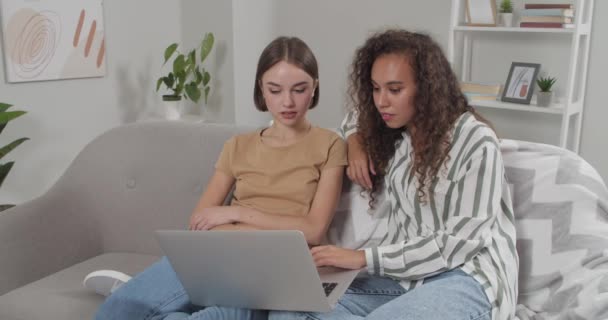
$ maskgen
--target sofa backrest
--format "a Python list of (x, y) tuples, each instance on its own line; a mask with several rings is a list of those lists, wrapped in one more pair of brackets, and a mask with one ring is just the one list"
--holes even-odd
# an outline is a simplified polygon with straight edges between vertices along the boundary
[(191, 214), (214, 169), (214, 165), (225, 141), (236, 133), (247, 129), (228, 125), (191, 123), (178, 121), (155, 121), (138, 123), (115, 128), (103, 134), (89, 143), (76, 158), (66, 172), (49, 192), (67, 193), (71, 203), (64, 208), (93, 221), (104, 252), (118, 251), (161, 254), (154, 236), (154, 229), (186, 229)]

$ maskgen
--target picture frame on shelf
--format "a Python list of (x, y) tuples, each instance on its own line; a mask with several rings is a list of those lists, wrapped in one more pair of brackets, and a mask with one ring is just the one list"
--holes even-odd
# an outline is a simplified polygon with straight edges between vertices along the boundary
[(534, 63), (512, 62), (501, 98), (501, 101), (523, 104), (530, 104), (539, 70), (541, 65)]
[(466, 26), (497, 26), (497, 11), (496, 4), (495, 0), (466, 0), (465, 4)]

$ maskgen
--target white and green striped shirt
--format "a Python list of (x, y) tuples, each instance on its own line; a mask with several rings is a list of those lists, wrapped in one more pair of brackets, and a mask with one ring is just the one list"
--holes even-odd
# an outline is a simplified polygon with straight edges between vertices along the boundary
[[(424, 278), (458, 267), (481, 283), (493, 308), (492, 319), (509, 319), (513, 317), (517, 298), (518, 258), (515, 246), (515, 228), (510, 192), (505, 179), (503, 163), (496, 135), (489, 127), (467, 112), (458, 119), (452, 133), (452, 146), (446, 168), (442, 165), (438, 179), (431, 183), (432, 191), (426, 203), (421, 203), (416, 195), (418, 180), (410, 177), (413, 161), (410, 136), (404, 132), (402, 141), (398, 142), (395, 154), (389, 165), (385, 179), (388, 198), (391, 204), (388, 222), (388, 231), (380, 245), (365, 250), (368, 271), (372, 274), (399, 279), (404, 288), (409, 289), (422, 285)], [(345, 137), (356, 131), (356, 115), (349, 113), (342, 124), (342, 132)]]

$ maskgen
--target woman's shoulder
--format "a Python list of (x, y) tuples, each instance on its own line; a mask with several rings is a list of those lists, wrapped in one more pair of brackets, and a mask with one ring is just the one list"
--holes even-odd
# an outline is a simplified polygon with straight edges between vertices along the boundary
[(332, 130), (324, 128), (318, 127), (313, 127), (312, 129), (310, 143), (317, 146), (326, 146), (327, 148), (342, 147), (342, 145), (345, 149), (346, 143), (339, 134)]
[[(452, 159), (459, 159), (464, 156), (464, 159), (469, 159), (474, 155), (482, 155), (484, 150), (493, 152), (495, 150), (499, 153), (500, 148), (498, 139), (493, 129), (487, 124), (479, 120), (470, 112), (466, 112), (456, 121), (452, 135), (452, 146), (450, 152)], [(458, 163), (463, 163), (462, 161), (458, 161)]]
[(242, 133), (237, 134), (233, 136), (228, 140), (227, 139), (227, 143), (247, 145), (247, 144), (252, 143), (256, 141), (260, 135), (261, 129), (258, 129), (258, 130)]
[(468, 145), (479, 144), (483, 142), (487, 142), (498, 145), (498, 139), (496, 134), (493, 129), (486, 123), (478, 119), (470, 112), (466, 112), (458, 118), (455, 124), (452, 137), (453, 137), (453, 144), (464, 143)]
[(329, 141), (342, 140), (340, 136), (336, 131), (320, 127), (313, 126), (311, 130), (313, 131), (313, 136), (318, 139), (321, 139)]

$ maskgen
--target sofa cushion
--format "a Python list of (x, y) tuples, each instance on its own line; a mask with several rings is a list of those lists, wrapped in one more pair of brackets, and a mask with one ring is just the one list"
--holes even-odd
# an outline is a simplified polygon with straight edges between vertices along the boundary
[(140, 254), (122, 253), (107, 253), (92, 258), (0, 296), (0, 320), (34, 320), (38, 319), (51, 320), (92, 319), (97, 308), (103, 300), (102, 296), (90, 292), (83, 288), (82, 281), (87, 274), (93, 271), (101, 269), (113, 269), (120, 270), (128, 274), (136, 274), (158, 259), (158, 256)]

